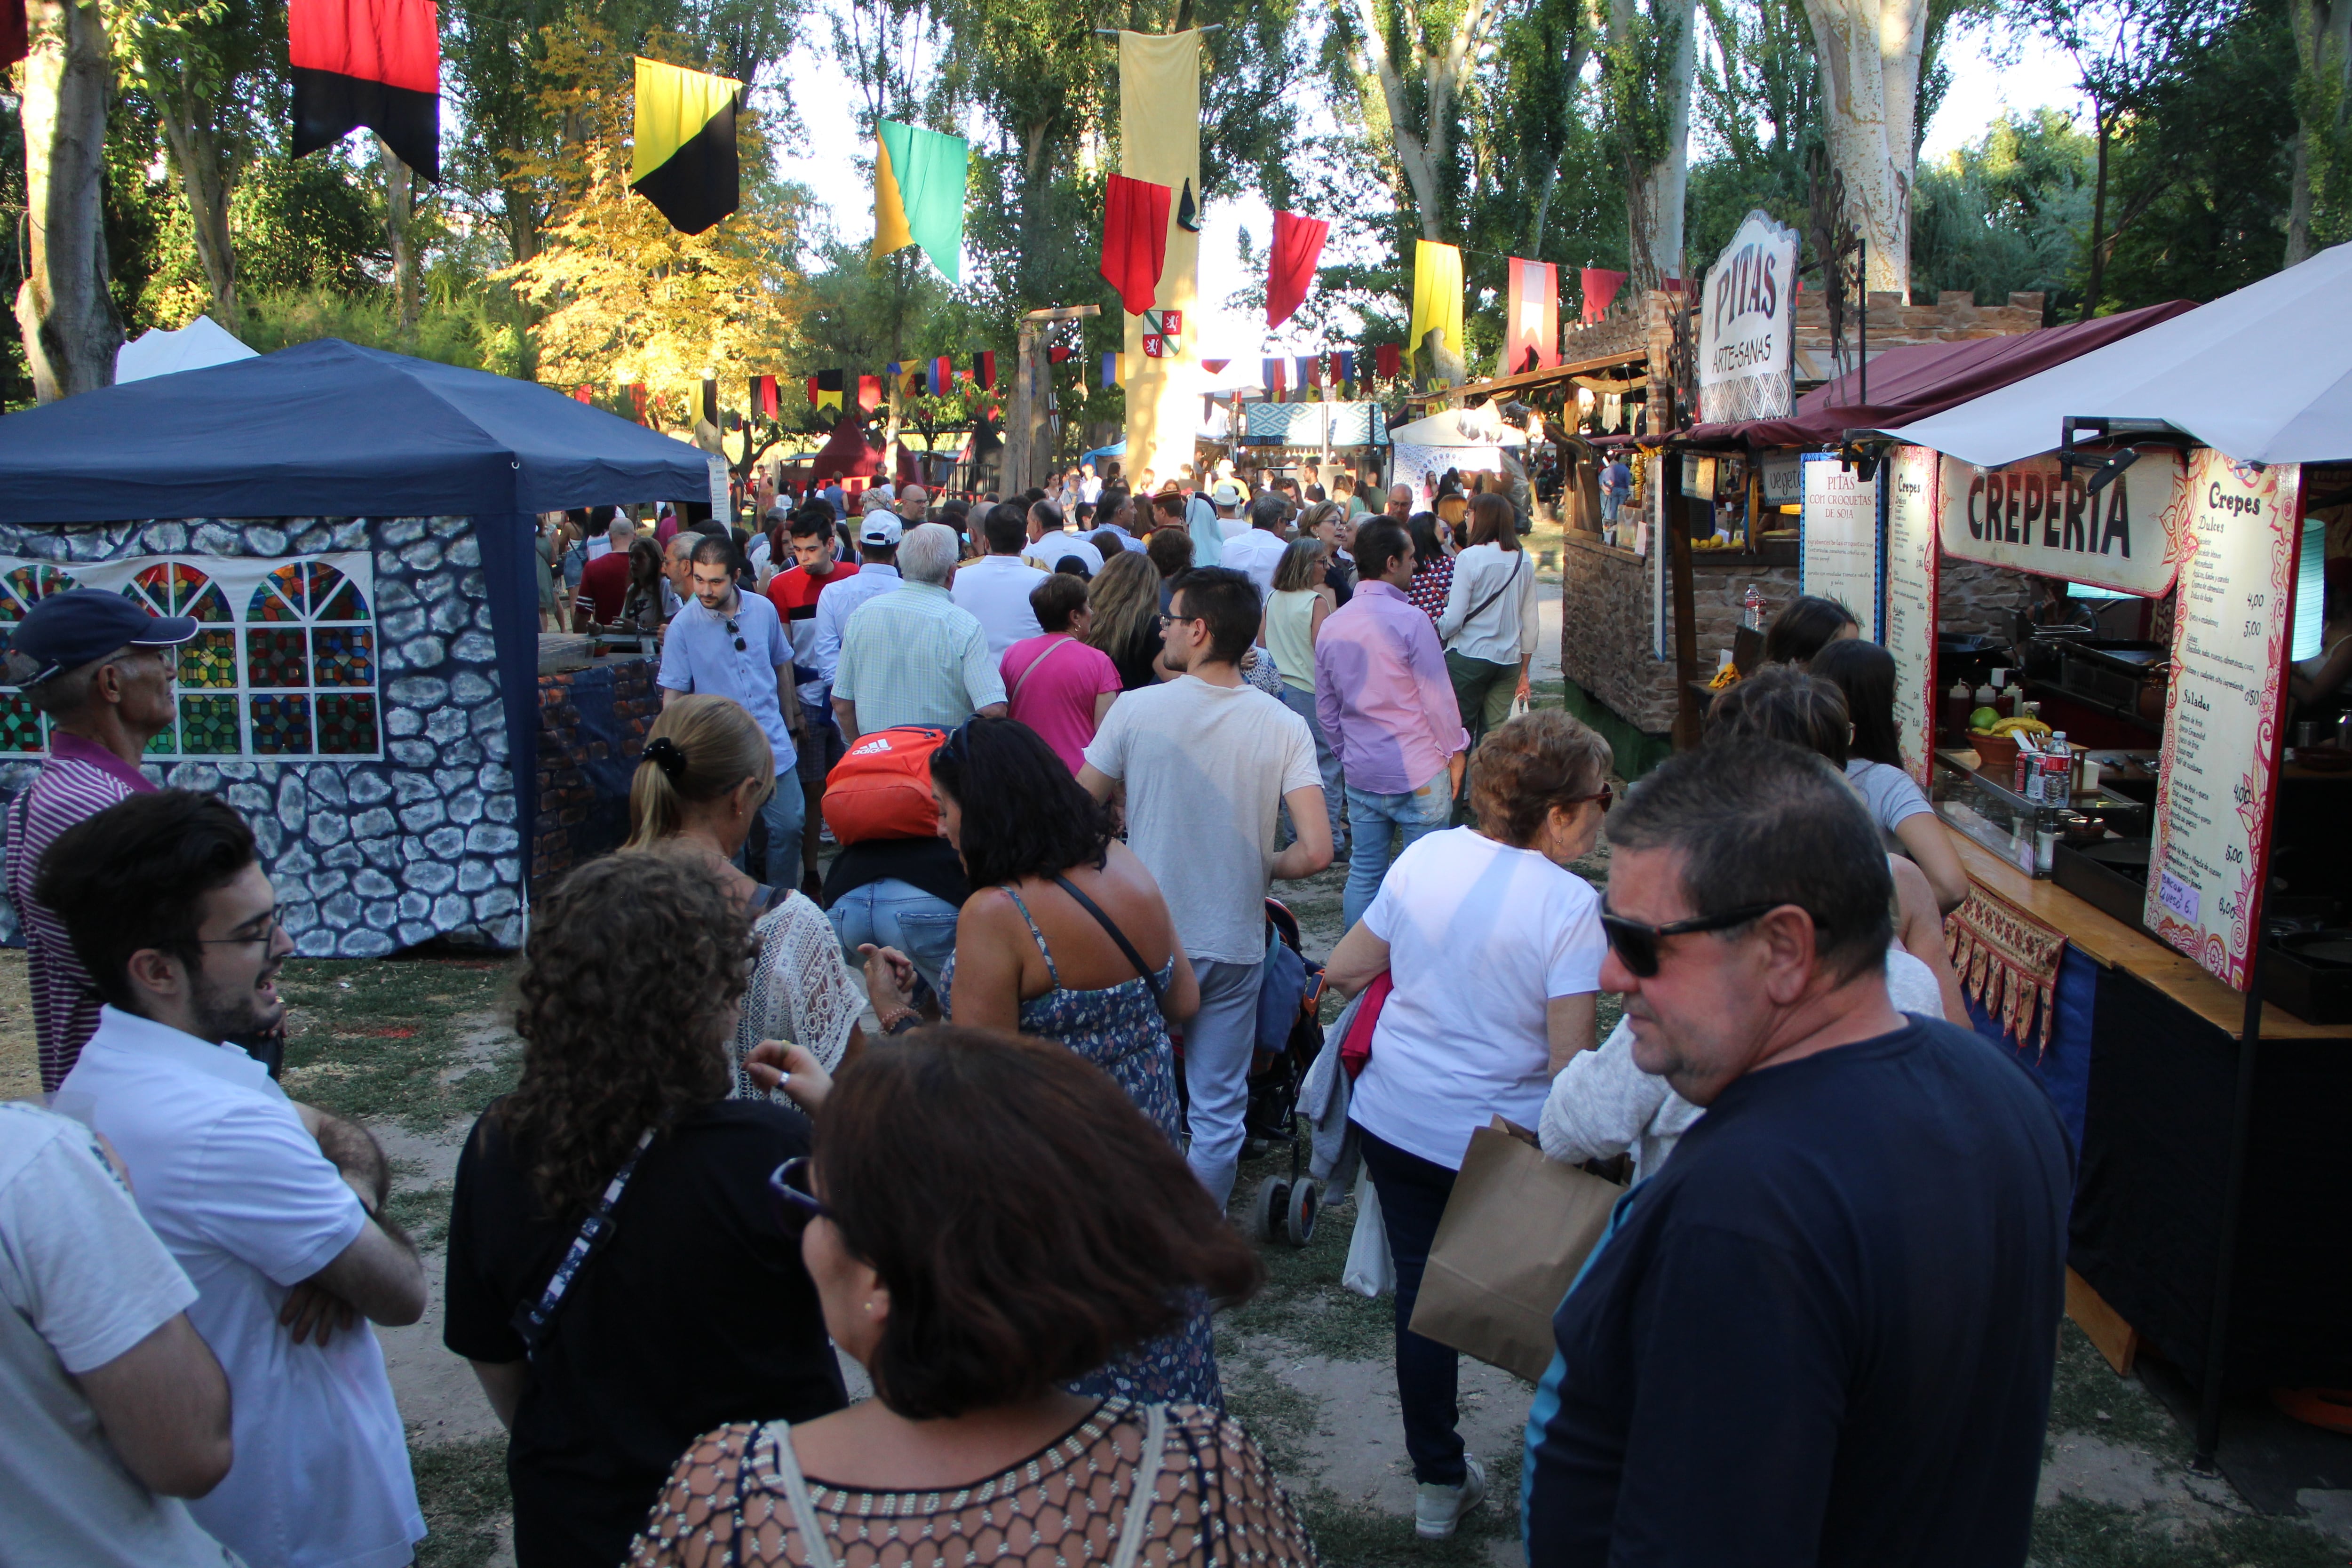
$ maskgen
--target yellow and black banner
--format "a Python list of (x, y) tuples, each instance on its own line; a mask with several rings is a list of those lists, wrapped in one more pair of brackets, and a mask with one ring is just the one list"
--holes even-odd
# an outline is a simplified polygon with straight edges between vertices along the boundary
[(648, 199), (679, 232), (692, 235), (710, 228), (740, 206), (740, 184), (735, 120), (740, 104), (741, 84), (730, 79), (690, 70), (639, 57), (635, 58), (635, 104), (631, 188)]

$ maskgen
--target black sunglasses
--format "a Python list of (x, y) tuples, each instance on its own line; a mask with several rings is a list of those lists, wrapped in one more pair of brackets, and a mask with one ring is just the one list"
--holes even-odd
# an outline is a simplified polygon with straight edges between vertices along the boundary
[(725, 631), (734, 637), (733, 646), (736, 651), (745, 651), (748, 647), (744, 637), (738, 635), (739, 629), (736, 620), (730, 618), (725, 623)]
[(788, 1234), (798, 1235), (813, 1218), (834, 1218), (833, 1211), (810, 1191), (809, 1178), (813, 1163), (811, 1157), (801, 1156), (782, 1163), (772, 1173), (768, 1184), (772, 1211), (781, 1227)]
[(1650, 925), (1626, 920), (1609, 912), (1604, 905), (1599, 920), (1610, 946), (1631, 973), (1642, 979), (1655, 977), (1660, 968), (1659, 941), (1675, 935), (1721, 931), (1746, 924), (1782, 906), (1776, 904), (1753, 904), (1714, 915), (1694, 918), (1661, 925)]

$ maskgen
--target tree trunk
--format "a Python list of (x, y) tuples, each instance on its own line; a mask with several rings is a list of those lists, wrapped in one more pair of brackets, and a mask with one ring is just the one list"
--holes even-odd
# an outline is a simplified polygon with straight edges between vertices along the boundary
[[(1688, 173), (1688, 126), (1695, 59), (1695, 0), (1654, 0), (1650, 16), (1654, 26), (1675, 29), (1675, 55), (1664, 78), (1655, 84), (1665, 136), (1665, 152), (1656, 162), (1628, 166), (1627, 212), (1630, 282), (1638, 294), (1681, 276)], [(1622, 40), (1636, 20), (1633, 0), (1612, 0), (1611, 11), (1612, 42)]]
[(421, 310), (418, 266), (413, 230), (414, 212), (414, 175), (411, 170), (379, 136), (376, 141), (385, 179), (387, 231), (394, 268), (399, 336), (404, 348), (414, 348)]
[(1824, 75), (1824, 120), (1832, 166), (1843, 178), (1854, 229), (1868, 244), (1870, 291), (1892, 291), (1907, 300), (1913, 159), (1919, 65), (1925, 33), (1925, 0), (1805, 0)]
[(228, 189), (207, 107), (196, 103), (184, 79), (155, 97), (160, 121), (179, 174), (192, 225), (195, 247), (210, 289), (215, 319), (234, 335), (241, 328), (241, 307), (236, 289), (235, 257), (228, 219)]
[(107, 37), (98, 5), (35, 0), (30, 53), (24, 64), (21, 110), (26, 161), (26, 272), (16, 300), (17, 318), (38, 401), (43, 403), (112, 384), (115, 354), (124, 336), (109, 289), (109, 268), (102, 226), (103, 157), (111, 71)]
[(512, 262), (518, 265), (536, 258), (540, 250), (540, 216), (533, 194), (525, 189), (509, 188), (501, 193), (503, 220), (509, 244)]
[(2311, 185), (2310, 129), (2299, 128), (2293, 144), (2291, 192), (2284, 266), (2291, 268), (2312, 256), (2311, 231), (2313, 199)]
[(2095, 103), (2096, 136), (2095, 201), (2090, 237), (2089, 266), (2085, 297), (2081, 320), (2087, 322), (2095, 318), (2103, 285), (2103, 275), (2109, 246), (2105, 223), (2108, 167), (2112, 121), (2107, 113)]
[(2352, 171), (2341, 167), (2347, 153), (2344, 133), (2347, 110), (2352, 110), (2352, 0), (2293, 0), (2290, 14), (2303, 80), (2297, 97), (2300, 107), (2320, 109), (2320, 115), (2301, 124), (2295, 140), (2284, 264), (2293, 267), (2313, 254), (2312, 233), (2316, 181), (2338, 188)]

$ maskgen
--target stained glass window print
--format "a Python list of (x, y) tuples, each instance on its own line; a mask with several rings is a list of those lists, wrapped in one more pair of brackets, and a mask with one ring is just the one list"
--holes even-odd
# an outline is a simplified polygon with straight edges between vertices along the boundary
[(183, 696), (179, 700), (179, 749), (184, 755), (236, 755), (242, 751), (242, 742), (239, 728), (238, 699), (234, 696)]
[(372, 754), (379, 749), (376, 700), (373, 694), (322, 693), (316, 699), (319, 752), (328, 755)]
[(310, 631), (313, 679), (318, 687), (374, 687), (374, 662), (373, 632), (365, 627), (321, 627)]
[(0, 754), (17, 755), (37, 754), (43, 751), (46, 743), (41, 718), (29, 699), (17, 690), (0, 692)]
[(14, 623), (21, 619), (34, 604), (48, 594), (68, 590), (79, 585), (71, 574), (43, 564), (26, 563), (0, 575), (0, 623)]
[(250, 698), (251, 749), (256, 755), (311, 754), (310, 700), (307, 695), (283, 694)]
[(257, 628), (247, 630), (247, 686), (252, 689), (302, 688), (310, 685), (306, 631), (299, 629)]
[(236, 635), (232, 630), (200, 630), (194, 638), (181, 647), (178, 679), (183, 688), (194, 688), (235, 689), (238, 684)]

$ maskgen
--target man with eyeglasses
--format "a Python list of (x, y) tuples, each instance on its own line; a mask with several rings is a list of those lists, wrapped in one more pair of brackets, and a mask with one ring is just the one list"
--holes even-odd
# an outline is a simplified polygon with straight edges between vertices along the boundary
[(1601, 923), (1611, 946), (1599, 984), (1623, 994), (1636, 1064), (1706, 1110), (1663, 1167), (1631, 1190), (1553, 1321), (1559, 1354), (1538, 1388), (1527, 1426), (1527, 1558), (1532, 1568), (1630, 1562), (1981, 1567), (2025, 1561), (2063, 1294), (2072, 1160), (2057, 1111), (2011, 1055), (1963, 1029), (1893, 1008), (1884, 975), (1894, 891), (1878, 829), (1842, 775), (1816, 754), (1758, 740), (1679, 754), (1651, 773), (1609, 819), (1612, 855)]
[[(741, 593), (735, 578), (737, 555), (731, 541), (705, 537), (697, 541), (689, 556), (693, 597), (667, 627), (657, 679), (666, 706), (675, 694), (699, 693), (730, 698), (749, 712), (771, 743), (778, 780), (797, 779), (795, 738), (803, 733), (803, 717), (793, 682), (792, 646), (773, 605), (764, 596)], [(780, 889), (797, 886), (804, 808), (803, 792), (790, 782), (771, 791), (760, 812), (768, 839), (761, 865), (744, 868), (755, 879)]]
[(406, 1563), (424, 1531), (398, 1410), (371, 1324), (414, 1324), (428, 1304), (425, 1274), (414, 1246), (384, 1211), (390, 1174), (383, 1152), (365, 1129), (291, 1100), (231, 1037), (276, 1028), (286, 1012), (275, 981), (292, 948), (246, 821), (217, 797), (172, 789), (136, 795), (71, 827), (48, 852), (37, 884), (39, 899), (58, 912), (106, 1006), (56, 1103), (109, 1140), (124, 1163), (140, 1212), (197, 1289), (187, 1316), (229, 1377), (234, 1458), (226, 1479), (189, 1507), (197, 1522), (252, 1568)]
[(191, 617), (157, 618), (120, 595), (92, 588), (48, 595), (30, 610), (10, 638), (7, 675), (49, 721), (49, 754), (31, 785), (8, 805), (5, 816), (5, 886), (25, 935), (42, 1089), (54, 1092), (98, 1024), (99, 1004), (58, 917), (34, 896), (33, 886), (48, 847), (71, 826), (127, 797), (156, 788), (140, 770), (144, 746), (173, 722), (177, 648), (195, 636), (199, 625)]

